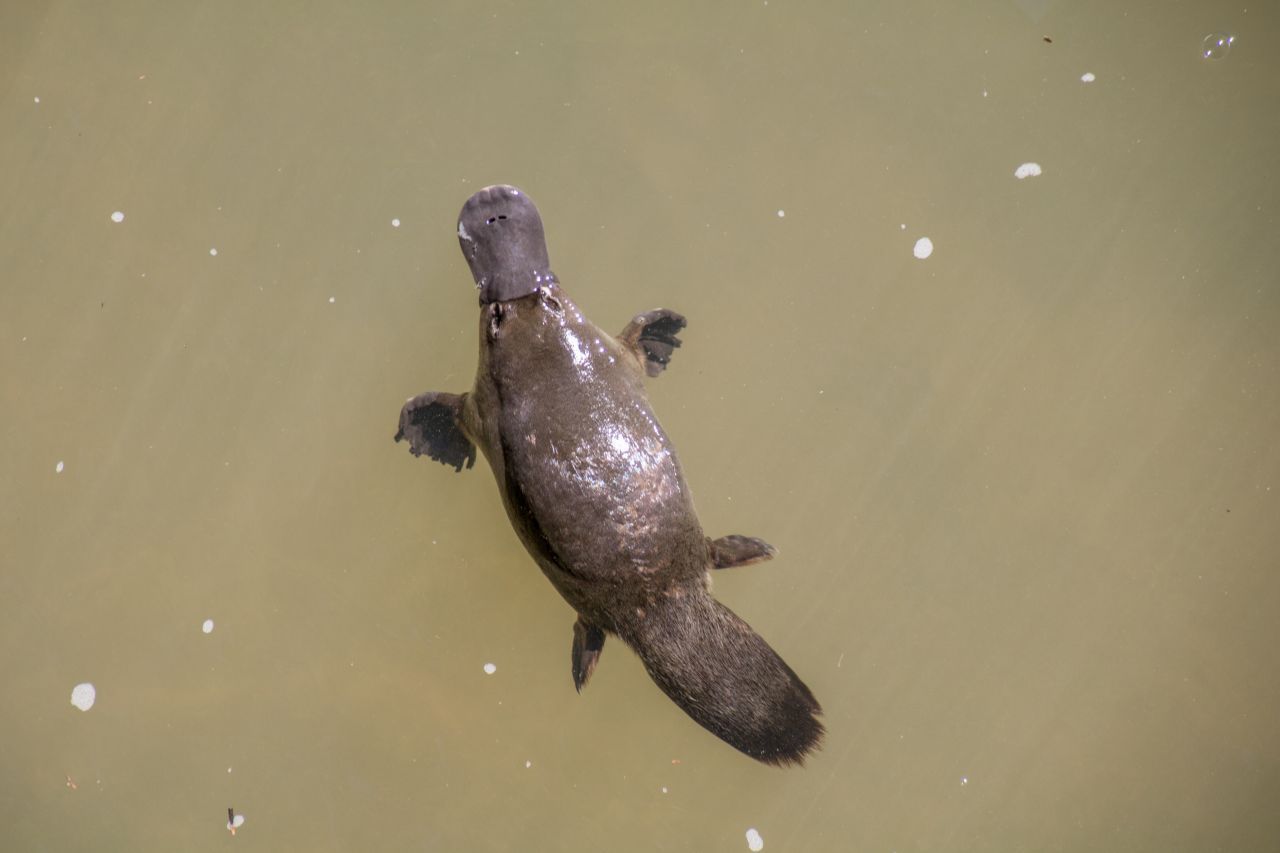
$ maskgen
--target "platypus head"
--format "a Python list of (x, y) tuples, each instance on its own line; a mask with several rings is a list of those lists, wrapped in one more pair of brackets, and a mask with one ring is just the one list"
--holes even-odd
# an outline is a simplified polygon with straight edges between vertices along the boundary
[(544, 284), (556, 281), (550, 269), (543, 228), (539, 213), (532, 200), (519, 189), (508, 185), (494, 185), (475, 192), (463, 206), (458, 223), (459, 243), (479, 289), (481, 304), (512, 300), (528, 295)]

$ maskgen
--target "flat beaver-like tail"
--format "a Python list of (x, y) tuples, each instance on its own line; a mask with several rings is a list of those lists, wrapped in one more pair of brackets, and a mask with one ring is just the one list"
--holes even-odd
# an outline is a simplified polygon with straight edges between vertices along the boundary
[(655, 683), (694, 720), (732, 746), (755, 759), (774, 765), (800, 764), (820, 743), (825, 730), (818, 718), (822, 709), (810, 690), (769, 645), (746, 622), (702, 590), (667, 599), (623, 632), (622, 638), (635, 649)]

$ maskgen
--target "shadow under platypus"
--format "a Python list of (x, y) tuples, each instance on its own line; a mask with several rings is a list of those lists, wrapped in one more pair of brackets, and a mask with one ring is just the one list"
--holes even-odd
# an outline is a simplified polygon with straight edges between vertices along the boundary
[(710, 595), (708, 570), (746, 565), (773, 557), (774, 548), (760, 539), (733, 535), (713, 540), (704, 535), (673, 447), (650, 407), (642, 383), (643, 375), (657, 376), (669, 362), (686, 319), (667, 309), (638, 314), (615, 339), (587, 320), (561, 288), (549, 264), (541, 218), (533, 202), (517, 188), (499, 185), (479, 190), (464, 205), (458, 223), (459, 241), (480, 292), (480, 355), (473, 389), (463, 394), (429, 392), (410, 399), (402, 408), (396, 440), (406, 439), (412, 452), (460, 469), (474, 465), (477, 444), (488, 458), (514, 530), (549, 580), (576, 612), (571, 659), (574, 684), (580, 691), (597, 665), (607, 634), (617, 635), (634, 650), (657, 685), (695, 721), (750, 757), (772, 764), (800, 763), (823, 737), (819, 703), (798, 676), (749, 625)]

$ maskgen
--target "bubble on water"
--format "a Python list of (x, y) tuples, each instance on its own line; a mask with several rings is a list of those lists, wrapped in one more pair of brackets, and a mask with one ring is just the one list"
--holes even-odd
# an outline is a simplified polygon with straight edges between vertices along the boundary
[(117, 210), (112, 213), (110, 217), (113, 222), (118, 223), (123, 222), (125, 218), (125, 214), (121, 211)]
[(330, 296), (328, 300), (330, 304), (332, 304), (336, 303), (336, 297), (334, 296)]
[(93, 684), (89, 683), (82, 683), (76, 685), (73, 689), (71, 695), (71, 703), (80, 710), (86, 712), (92, 708), (96, 700), (96, 690)]
[(913, 250), (914, 257), (922, 260), (928, 258), (933, 252), (933, 244), (930, 238), (926, 237), (921, 237), (915, 244)]
[(754, 828), (749, 828), (746, 832), (746, 838), (749, 850), (756, 853), (764, 848), (764, 842), (762, 837), (758, 831)]
[(782, 218), (784, 218), (786, 214), (785, 215), (785, 210), (779, 208), (776, 212), (777, 217)]
[(205, 619), (202, 625), (202, 630), (204, 634), (209, 634), (213, 631), (214, 627), (214, 621), (211, 619)]
[(217, 256), (218, 254), (218, 249), (216, 248), (210, 248), (209, 252), (210, 256)]
[(1038, 163), (1032, 162), (1027, 162), (1022, 164), (1015, 169), (1014, 176), (1020, 180), (1030, 177), (1039, 176), (1042, 174), (1042, 168)]
[(55, 473), (59, 473), (59, 474), (63, 472), (65, 468), (64, 462), (60, 460), (57, 463), (55, 467)]
[(1090, 72), (1085, 72), (1080, 78), (1082, 82), (1086, 83), (1090, 83), (1096, 81), (1096, 77), (1094, 73)]
[(1214, 32), (1206, 36), (1202, 43), (1202, 58), (1216, 60), (1224, 59), (1230, 52), (1234, 42), (1234, 35), (1220, 32)]
[(42, 101), (41, 100), (39, 96), (35, 96), (34, 99), (34, 103), (38, 104)]
[(400, 218), (394, 218), (390, 221), (393, 228), (399, 228), (401, 224)]
[(483, 670), (486, 674), (491, 675), (495, 673), (497, 668), (496, 665), (490, 662), (491, 663), (484, 663)]

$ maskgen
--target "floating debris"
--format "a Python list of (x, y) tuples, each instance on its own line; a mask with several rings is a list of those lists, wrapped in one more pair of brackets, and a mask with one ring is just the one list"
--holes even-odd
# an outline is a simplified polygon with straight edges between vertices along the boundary
[(59, 473), (59, 474), (63, 472), (65, 468), (64, 462), (61, 460), (56, 463), (55, 469), (55, 473)]
[(1022, 164), (1015, 169), (1014, 176), (1020, 180), (1030, 177), (1040, 176), (1042, 173), (1042, 168), (1038, 163), (1032, 162), (1027, 162)]
[(71, 695), (71, 703), (80, 710), (86, 712), (92, 708), (96, 700), (96, 689), (92, 683), (82, 683), (76, 685), (73, 689)]
[(914, 257), (922, 260), (928, 258), (933, 252), (933, 244), (930, 238), (926, 237), (921, 237), (915, 244), (913, 250)]
[(495, 673), (497, 668), (494, 663), (489, 662), (484, 664), (483, 670), (486, 674), (491, 675)]
[(390, 221), (393, 228), (399, 228), (401, 224), (401, 220), (398, 218), (394, 218)]
[(125, 214), (121, 211), (118, 210), (113, 212), (110, 217), (113, 223), (118, 223), (123, 222), (125, 218)]
[(244, 815), (237, 815), (232, 807), (228, 807), (227, 811), (228, 819), (226, 827), (232, 836), (235, 836), (237, 829), (244, 825), (245, 819)]
[(204, 634), (210, 634), (214, 630), (215, 622), (211, 619), (206, 619), (202, 624), (202, 630)]
[(1081, 76), (1080, 80), (1085, 83), (1090, 83), (1095, 81), (1096, 77), (1094, 73), (1090, 72), (1086, 72)]
[(746, 832), (746, 838), (749, 850), (753, 851), (753, 853), (757, 853), (764, 848), (764, 842), (762, 837), (758, 831), (754, 828), (749, 828)]

